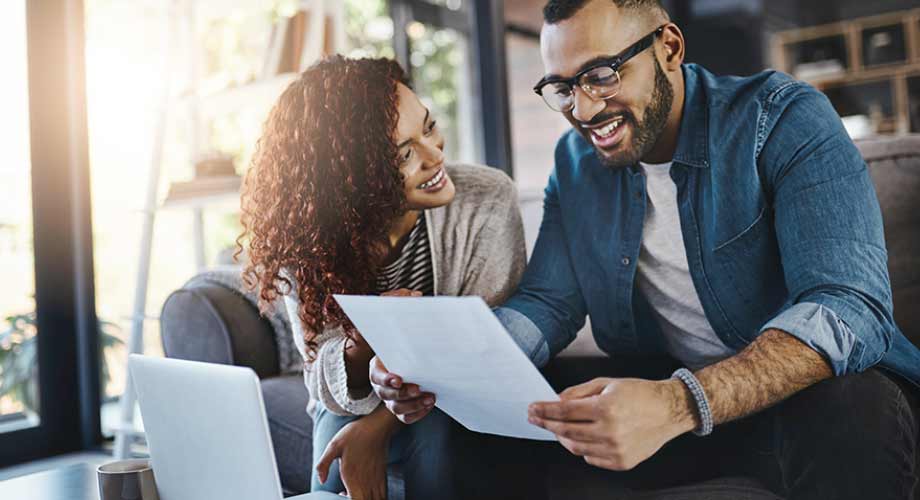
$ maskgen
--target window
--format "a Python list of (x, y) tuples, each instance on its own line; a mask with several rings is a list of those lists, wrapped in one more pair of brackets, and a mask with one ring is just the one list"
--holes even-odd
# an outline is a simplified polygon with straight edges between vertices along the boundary
[(451, 10), (459, 10), (463, 8), (466, 8), (469, 2), (462, 0), (423, 0), (429, 2), (436, 5), (445, 7)]
[[(196, 273), (200, 266), (230, 265), (236, 238), (240, 231), (236, 198), (208, 205), (199, 212), (182, 208), (168, 209), (162, 204), (172, 182), (189, 180), (195, 176), (195, 156), (230, 159), (234, 171), (241, 175), (246, 169), (267, 112), (287, 82), (284, 78), (250, 86), (260, 78), (274, 22), (294, 16), (301, 2), (291, 0), (245, 1), (227, 6), (219, 2), (179, 2), (180, 10), (171, 10), (170, 2), (146, 1), (130, 4), (97, 0), (85, 0), (87, 83), (93, 207), (96, 300), (101, 329), (103, 364), (101, 419), (104, 436), (112, 436), (120, 423), (119, 399), (125, 389), (127, 345), (136, 319), (142, 325), (144, 354), (163, 355), (158, 312), (168, 295)], [(393, 27), (386, 0), (347, 0), (344, 6), (348, 55), (355, 57), (393, 57)], [(145, 201), (156, 147), (154, 141), (162, 96), (166, 84), (170, 99), (167, 110), (151, 244), (147, 287), (138, 287), (139, 271), (142, 265)], [(193, 70), (198, 72), (198, 117), (192, 120), (189, 104)], [(146, 293), (142, 315), (134, 316), (139, 293)], [(172, 42), (175, 58), (171, 65), (165, 53)], [(197, 48), (197, 71), (188, 59)], [(200, 234), (202, 243), (199, 249), (195, 243)], [(172, 21), (176, 32), (167, 32)]]
[(33, 242), (31, 162), (30, 153), (28, 83), (25, 20), (25, 3), (21, 1), (9, 2), (0, 18), (0, 42), (5, 48), (5, 76), (0, 81), (0, 107), (5, 110), (0, 116), (0, 147), (6, 154), (6, 160), (0, 166), (0, 274), (4, 282), (0, 290), (0, 433), (39, 425), (41, 414), (39, 392), (37, 334), (34, 291), (35, 285)]
[(98, 419), (95, 414), (98, 385), (97, 335), (91, 288), (91, 256), (85, 160), (86, 143), (83, 117), (82, 54), (73, 47), (82, 47), (82, 17), (68, 12), (69, 1), (34, 2), (6, 1), (0, 7), (0, 39), (4, 46), (4, 77), (0, 83), (0, 103), (5, 111), (0, 119), (0, 144), (7, 156), (0, 169), (0, 275), (5, 280), (0, 295), (0, 467), (95, 445), (98, 441)]
[(538, 95), (531, 90), (533, 86), (543, 75), (543, 65), (540, 55), (538, 38), (510, 32), (506, 37), (506, 46), (508, 66), (508, 81), (511, 121), (511, 131), (515, 180), (522, 197), (542, 199), (542, 191), (552, 170), (556, 141), (571, 127), (562, 114), (549, 109)]
[[(153, 142), (163, 87), (171, 70), (166, 63), (166, 30), (169, 3), (151, 2), (133, 4), (87, 0), (85, 4), (87, 103), (93, 213), (96, 305), (98, 320), (106, 327), (103, 334), (101, 397), (102, 433), (111, 437), (119, 415), (117, 400), (124, 390), (126, 375), (127, 344), (131, 333), (145, 216), (144, 207), (154, 146)], [(162, 355), (157, 318), (160, 305), (171, 290), (179, 287), (195, 270), (193, 246), (193, 228), (188, 212), (164, 211), (156, 214), (151, 253), (150, 278), (146, 291), (146, 309), (139, 319), (144, 329), (144, 353)], [(177, 128), (180, 107), (172, 107), (167, 132), (159, 192), (164, 194), (169, 181), (185, 178), (191, 170), (186, 152), (188, 131)], [(219, 80), (246, 79), (252, 68), (221, 59), (222, 53), (209, 49), (214, 55), (215, 64), (201, 68), (206, 81), (213, 85)], [(242, 42), (232, 38), (232, 27), (214, 26), (212, 21), (201, 19), (203, 23), (226, 35), (234, 45)], [(223, 63), (227, 71), (221, 71), (216, 63)], [(217, 242), (209, 241), (208, 248), (215, 248)]]
[(474, 62), (480, 59), (475, 52), (471, 37), (471, 13), (468, 3), (452, 0), (430, 2), (425, 0), (391, 0), (390, 11), (395, 27), (394, 38), (396, 57), (410, 74), (416, 93), (425, 105), (431, 109), (445, 137), (445, 154), (449, 161), (485, 163), (483, 159), (481, 127), (474, 120), (481, 104), (481, 96), (477, 91), (478, 68)]
[(445, 154), (448, 159), (466, 162), (474, 162), (478, 156), (476, 143), (472, 96), (468, 91), (471, 87), (471, 75), (468, 64), (470, 54), (466, 37), (455, 29), (430, 26), (416, 21), (410, 24), (407, 29), (410, 42), (410, 68), (416, 92), (424, 104), (430, 108), (440, 127), (445, 139)]
[(539, 32), (542, 25), (542, 3), (529, 0), (512, 0), (505, 3), (506, 30), (505, 35), (509, 108), (514, 177), (523, 202), (526, 234), (530, 248), (535, 237), (542, 205), (543, 191), (554, 165), (554, 152), (557, 141), (571, 127), (562, 114), (549, 109), (540, 97), (532, 91), (533, 86), (544, 74), (543, 63), (540, 52)]
[(346, 0), (345, 5), (346, 21), (346, 34), (348, 38), (349, 57), (380, 57), (395, 58), (393, 46), (394, 27), (392, 20), (389, 16), (389, 2), (385, 0)]

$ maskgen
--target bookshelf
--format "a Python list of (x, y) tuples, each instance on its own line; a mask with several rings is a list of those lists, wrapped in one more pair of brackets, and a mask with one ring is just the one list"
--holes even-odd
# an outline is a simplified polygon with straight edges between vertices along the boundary
[(771, 43), (771, 58), (775, 67), (813, 85), (827, 95), (841, 116), (863, 115), (867, 120), (871, 132), (878, 134), (903, 134), (920, 131), (920, 8), (860, 18), (828, 24), (783, 31), (773, 35)]

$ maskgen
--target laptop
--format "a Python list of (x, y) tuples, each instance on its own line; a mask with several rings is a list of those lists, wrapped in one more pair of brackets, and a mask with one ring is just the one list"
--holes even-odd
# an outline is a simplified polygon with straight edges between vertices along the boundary
[[(250, 368), (144, 356), (131, 354), (128, 364), (139, 402), (158, 491), (161, 500), (199, 500), (205, 498), (228, 500), (282, 500), (283, 496), (258, 378)], [(307, 500), (338, 499), (343, 497), (327, 492), (318, 492), (289, 497), (289, 500)]]

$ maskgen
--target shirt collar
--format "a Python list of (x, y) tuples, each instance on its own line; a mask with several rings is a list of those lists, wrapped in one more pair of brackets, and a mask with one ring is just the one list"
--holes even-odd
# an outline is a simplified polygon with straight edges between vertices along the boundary
[(685, 89), (685, 99), (677, 145), (673, 160), (682, 164), (694, 167), (705, 168), (710, 167), (708, 141), (708, 100), (698, 65), (685, 63), (682, 67)]

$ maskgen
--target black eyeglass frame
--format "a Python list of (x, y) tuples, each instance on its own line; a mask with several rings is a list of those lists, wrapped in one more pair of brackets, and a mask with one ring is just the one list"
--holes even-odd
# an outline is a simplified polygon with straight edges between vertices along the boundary
[[(658, 27), (655, 31), (654, 31), (643, 37), (620, 53), (608, 59), (599, 62), (579, 71), (576, 75), (571, 78), (542, 78), (533, 88), (534, 92), (543, 98), (543, 88), (548, 84), (566, 83), (571, 90), (577, 85), (583, 89), (586, 93), (591, 94), (588, 90), (578, 83), (582, 76), (591, 71), (601, 67), (608, 67), (616, 73), (619, 80), (619, 69), (628, 61), (651, 46), (656, 38), (662, 34), (667, 24)], [(607, 98), (614, 97), (609, 95)]]

